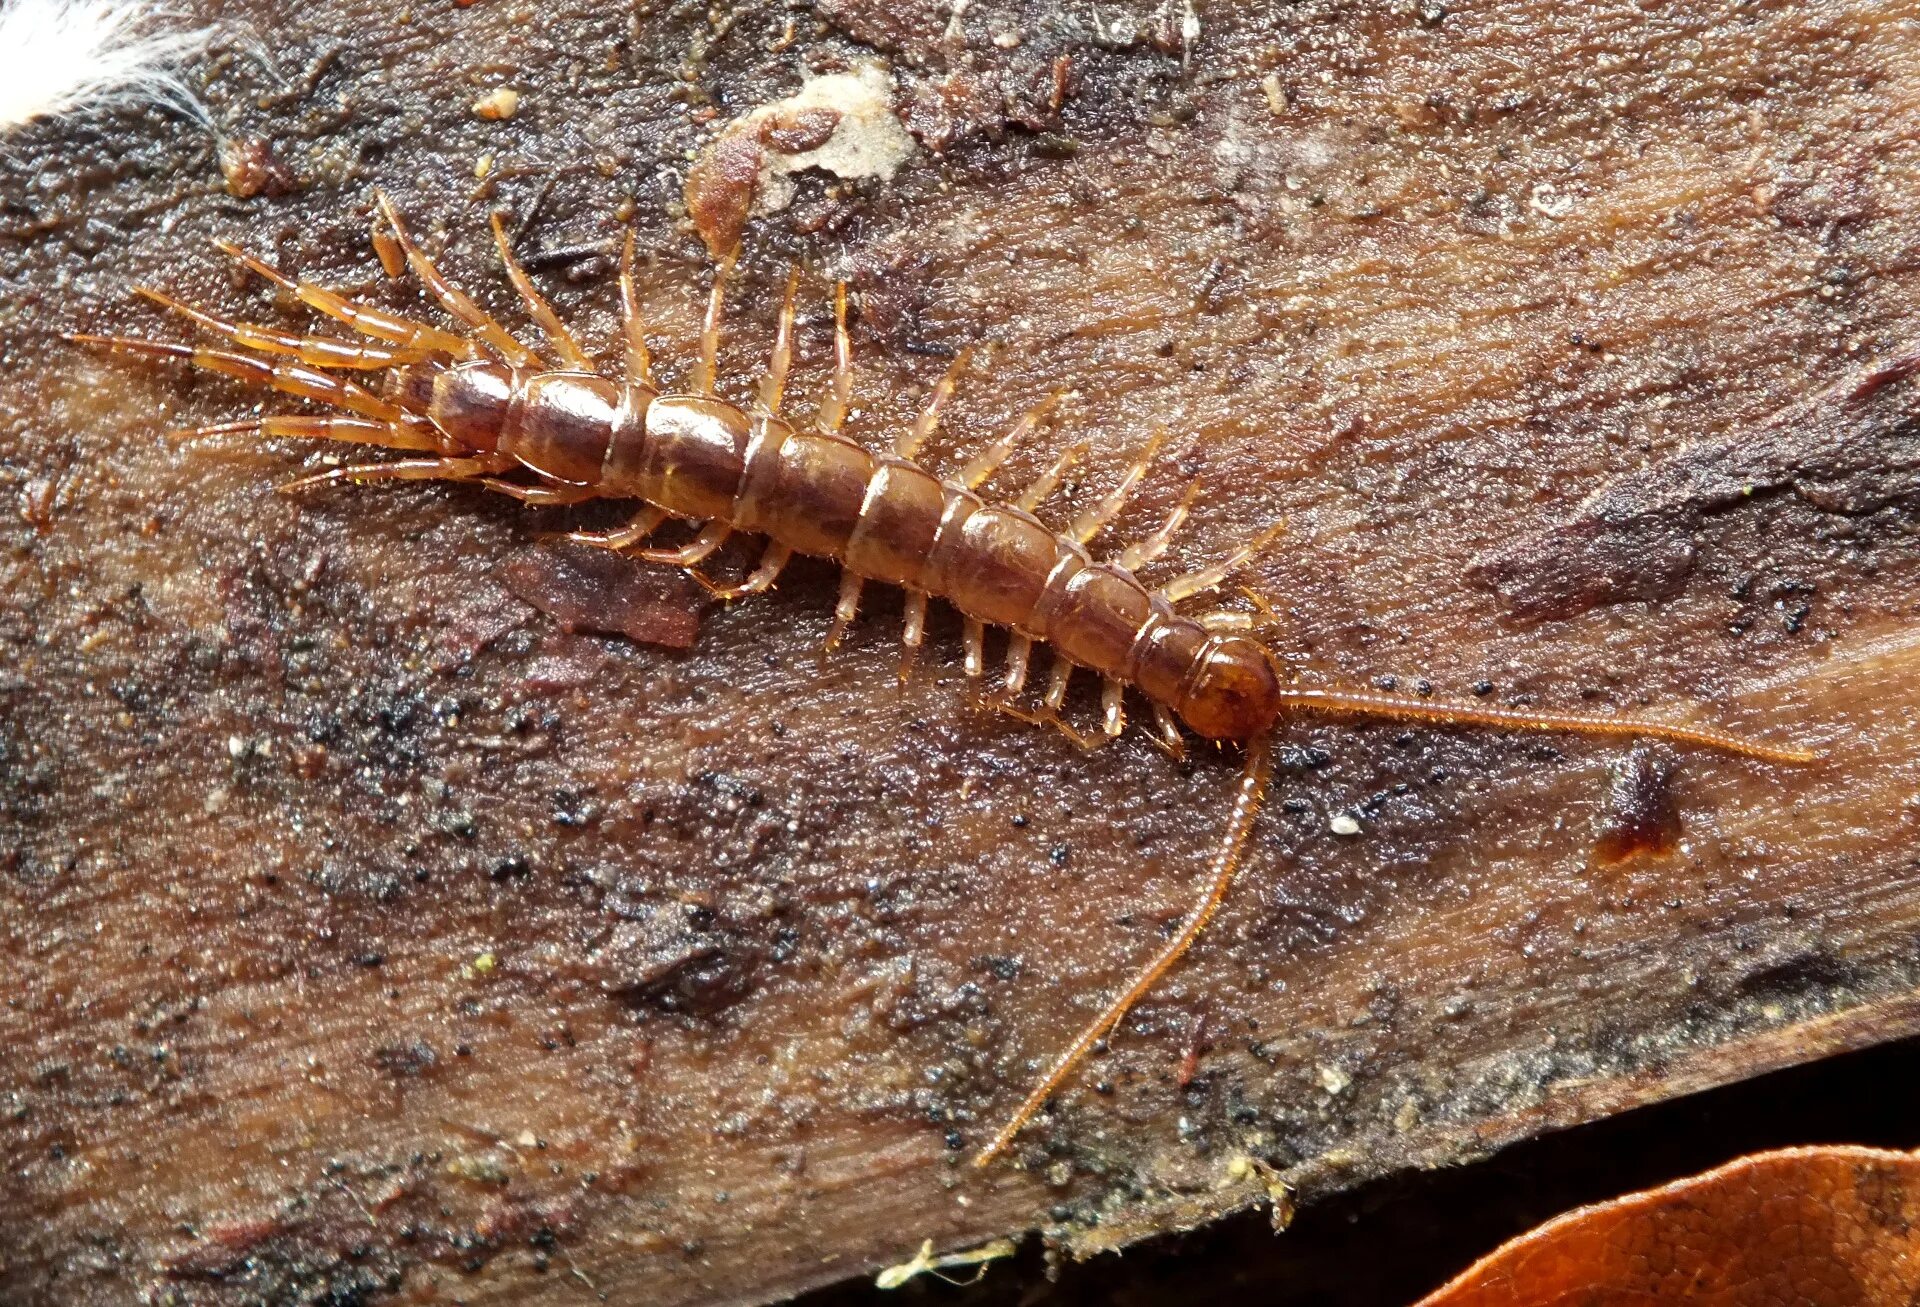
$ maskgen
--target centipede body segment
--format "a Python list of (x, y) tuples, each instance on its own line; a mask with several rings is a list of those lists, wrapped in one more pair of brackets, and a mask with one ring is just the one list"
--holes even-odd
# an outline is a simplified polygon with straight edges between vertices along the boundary
[[(1184, 615), (1177, 605), (1222, 587), (1273, 533), (1242, 543), (1215, 562), (1151, 588), (1135, 574), (1165, 553), (1199, 492), (1191, 486), (1158, 530), (1100, 562), (1089, 549), (1148, 470), (1157, 439), (1129, 467), (1115, 490), (1057, 530), (1035, 515), (1078, 451), (1070, 447), (1025, 491), (1004, 502), (981, 493), (1004, 459), (1042, 423), (1045, 401), (953, 476), (941, 478), (917, 462), (966, 363), (963, 355), (935, 387), (918, 419), (878, 454), (843, 433), (854, 387), (845, 284), (834, 291), (834, 367), (812, 423), (801, 426), (780, 415), (793, 356), (797, 276), (788, 280), (767, 372), (752, 406), (726, 401), (714, 392), (729, 259), (716, 272), (689, 391), (664, 393), (656, 382), (634, 285), (631, 238), (621, 258), (622, 363), (617, 376), (604, 376), (517, 264), (497, 217), (492, 229), (507, 276), (542, 335), (552, 362), (516, 338), (441, 274), (382, 195), (378, 216), (422, 286), (465, 330), (451, 332), (299, 281), (224, 243), (241, 264), (366, 338), (361, 341), (303, 335), (220, 317), (144, 287), (139, 293), (225, 341), (228, 349), (78, 333), (72, 338), (117, 352), (175, 358), (324, 405), (329, 413), (271, 415), (199, 429), (195, 434), (249, 433), (370, 445), (411, 455), (335, 468), (291, 483), (289, 490), (333, 481), (424, 480), (467, 482), (535, 504), (564, 505), (611, 497), (641, 505), (628, 527), (576, 540), (687, 570), (716, 596), (732, 599), (767, 591), (796, 554), (833, 559), (844, 569), (828, 647), (846, 632), (868, 582), (899, 586), (907, 593), (902, 677), (922, 645), (929, 600), (942, 599), (962, 613), (965, 671), (984, 683), (986, 629), (1007, 629), (1006, 674), (987, 702), (1025, 721), (1056, 726), (1084, 746), (1123, 733), (1127, 689), (1148, 701), (1158, 742), (1178, 755), (1185, 731), (1244, 748), (1245, 766), (1201, 894), (1173, 937), (1063, 1053), (975, 1160), (983, 1165), (1000, 1153), (1141, 996), (1185, 954), (1226, 898), (1249, 842), (1270, 772), (1268, 737), (1289, 710), (1528, 730), (1652, 737), (1783, 763), (1811, 761), (1812, 754), (1703, 728), (1600, 715), (1556, 714), (1286, 686), (1254, 623), (1239, 614)], [(1092, 738), (1061, 719), (1074, 670), (1089, 669), (1103, 680), (1101, 732)], [(760, 561), (740, 583), (721, 585), (702, 566), (736, 533), (765, 537)], [(1036, 646), (1051, 646), (1054, 663), (1037, 708), (1020, 706)], [(671, 519), (698, 523), (697, 535), (677, 547), (648, 542)], [(378, 390), (351, 377), (383, 372)]]

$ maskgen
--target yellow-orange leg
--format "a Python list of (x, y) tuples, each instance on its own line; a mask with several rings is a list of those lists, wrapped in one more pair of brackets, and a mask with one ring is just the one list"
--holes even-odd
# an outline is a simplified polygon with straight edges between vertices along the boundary
[(985, 626), (980, 620), (966, 617), (963, 628), (964, 669), (969, 677), (977, 679), (984, 675), (984, 652)]
[(1124, 683), (1114, 678), (1104, 678), (1102, 686), (1102, 703), (1103, 729), (1108, 737), (1117, 737), (1123, 733), (1125, 726), (1124, 703)]
[(247, 253), (228, 240), (214, 240), (214, 246), (272, 284), (288, 292), (319, 313), (335, 319), (367, 336), (412, 348), (464, 359), (480, 356), (480, 347), (469, 339), (339, 295), (311, 283), (295, 280), (273, 265)]
[(1186, 752), (1184, 738), (1178, 723), (1171, 712), (1162, 704), (1155, 702), (1152, 707), (1155, 724), (1155, 741), (1176, 760), (1184, 759)]
[(1310, 689), (1284, 688), (1279, 691), (1280, 700), (1292, 710), (1433, 723), (1475, 725), (1534, 732), (1562, 732), (1601, 736), (1652, 738), (1712, 749), (1777, 763), (1810, 763), (1820, 758), (1816, 752), (1796, 747), (1766, 744), (1714, 729), (1595, 714), (1544, 713), (1531, 710), (1449, 703), (1362, 692), (1341, 692)]
[(1121, 994), (1078, 1035), (994, 1138), (974, 1159), (976, 1167), (985, 1167), (1005, 1149), (1033, 1116), (1062, 1085), (1094, 1047), (1163, 976), (1177, 964), (1214, 917), (1233, 884), (1271, 776), (1270, 740), (1264, 735), (1246, 745), (1246, 761), (1223, 837), (1216, 849), (1203, 892), (1172, 939), (1145, 965)]
[(1014, 503), (1017, 508), (1030, 512), (1036, 508), (1055, 490), (1071, 467), (1086, 450), (1085, 443), (1077, 443), (1062, 452), (1048, 468), (1021, 495)]
[(1065, 392), (1056, 391), (1028, 410), (1008, 432), (969, 461), (958, 474), (959, 481), (969, 489), (976, 489), (994, 473), (1019, 443), (1029, 437)]
[(180, 358), (199, 368), (218, 372), (305, 398), (333, 405), (384, 422), (404, 422), (408, 416), (401, 408), (353, 383), (299, 362), (274, 362), (249, 355), (125, 337), (72, 333), (67, 337), (75, 342), (103, 346), (111, 352)]
[(962, 349), (934, 389), (912, 427), (901, 432), (895, 442), (895, 452), (901, 459), (913, 459), (937, 428), (941, 412), (953, 393), (959, 376), (968, 363), (971, 351)]
[(1030, 637), (1015, 632), (1009, 635), (1006, 672), (1002, 690), (1008, 698), (1016, 698), (1023, 692), (1028, 673), (1033, 642)]
[(1063, 707), (1075, 665), (1056, 652), (1051, 663), (1048, 686), (1043, 697), (1043, 702), (1049, 713), (1058, 714)]
[(799, 272), (796, 266), (790, 270), (778, 319), (775, 341), (770, 355), (768, 373), (762, 384), (760, 395), (762, 404), (770, 415), (778, 416), (783, 398), (793, 352), (793, 335)]
[(981, 695), (981, 700), (988, 706), (1028, 725), (1039, 727), (1050, 727), (1058, 730), (1077, 746), (1088, 752), (1098, 750), (1111, 736), (1090, 736), (1077, 730), (1054, 711), (1044, 709), (1037, 712), (1022, 709), (1007, 696), (1002, 694)]
[(696, 568), (690, 568), (689, 573), (711, 596), (722, 601), (729, 601), (750, 595), (762, 593), (772, 588), (779, 575), (791, 558), (792, 551), (786, 546), (771, 542), (767, 547), (757, 567), (746, 579), (737, 585), (725, 586), (712, 581)]
[(592, 372), (592, 364), (569, 330), (534, 286), (514, 256), (500, 216), (497, 212), (491, 215), (490, 225), (502, 263), (509, 279), (535, 323), (540, 327), (567, 369)]
[(1199, 486), (1197, 482), (1188, 487), (1169, 514), (1163, 525), (1150, 536), (1127, 547), (1115, 559), (1116, 565), (1131, 571), (1135, 571), (1158, 559), (1165, 551), (1189, 515), (1199, 492)]
[(665, 522), (670, 515), (663, 509), (650, 505), (641, 509), (626, 527), (606, 533), (576, 532), (566, 533), (563, 538), (586, 546), (621, 551), (640, 544)]
[(292, 356), (310, 365), (355, 370), (371, 370), (421, 362), (432, 356), (429, 351), (416, 347), (391, 348), (295, 334), (216, 316), (151, 287), (135, 286), (135, 294), (187, 318), (203, 328), (241, 346), (268, 353)]
[(413, 240), (397, 210), (383, 193), (376, 192), (376, 203), (417, 277), (447, 312), (476, 331), (482, 340), (514, 366), (537, 371), (542, 365), (537, 355), (521, 343), (463, 292), (451, 284)]
[(628, 228), (623, 242), (619, 278), (622, 313), (622, 329), (625, 348), (625, 368), (627, 379), (650, 390), (657, 390), (652, 371), (650, 353), (644, 338), (644, 320), (639, 304), (633, 277), (635, 243), (632, 231)]
[(712, 395), (717, 371), (717, 354), (721, 339), (726, 289), (737, 253), (737, 246), (716, 265), (701, 336), (699, 357), (690, 381), (690, 389), (698, 395)]
[(294, 480), (278, 487), (279, 493), (292, 494), (317, 486), (337, 482), (367, 483), (385, 480), (431, 480), (470, 481), (506, 470), (512, 463), (496, 456), (408, 459), (339, 467)]
[(863, 578), (850, 571), (843, 570), (837, 596), (834, 617), (822, 652), (832, 652), (843, 639), (847, 630), (856, 618), (864, 583)]
[(1066, 535), (1083, 546), (1102, 530), (1120, 511), (1129, 495), (1145, 474), (1166, 436), (1163, 430), (1155, 432), (1140, 455), (1128, 468), (1115, 488), (1098, 503), (1077, 516), (1068, 528)]
[(836, 282), (834, 298), (835, 331), (834, 336), (835, 361), (831, 380), (819, 404), (816, 422), (820, 429), (827, 432), (838, 432), (847, 417), (853, 385), (850, 336), (847, 327), (847, 297), (845, 281)]
[(569, 506), (587, 502), (600, 496), (596, 488), (563, 484), (543, 485), (528, 485), (492, 477), (480, 478), (479, 484), (490, 490), (516, 499), (531, 506)]
[(928, 595), (922, 591), (907, 589), (905, 598), (901, 661), (898, 670), (898, 677), (903, 683), (909, 679), (923, 642), (928, 603)]
[(1186, 598), (1215, 588), (1241, 567), (1284, 529), (1283, 524), (1275, 524), (1235, 550), (1229, 556), (1215, 564), (1192, 571), (1167, 583), (1158, 593), (1170, 603), (1176, 603)]
[(731, 534), (731, 528), (714, 520), (707, 523), (693, 540), (678, 548), (666, 549), (636, 549), (628, 555), (645, 561), (692, 569), (720, 548)]
[(355, 417), (288, 414), (273, 415), (209, 425), (172, 433), (176, 438), (185, 440), (231, 434), (255, 434), (268, 438), (318, 439), (421, 452), (441, 451), (445, 446), (434, 428), (412, 423), (387, 422)]

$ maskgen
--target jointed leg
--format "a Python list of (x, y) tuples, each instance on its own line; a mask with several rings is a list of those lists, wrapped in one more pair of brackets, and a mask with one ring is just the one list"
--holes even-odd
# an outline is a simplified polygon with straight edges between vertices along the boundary
[(853, 384), (850, 339), (847, 328), (847, 298), (845, 281), (836, 283), (834, 299), (835, 339), (835, 364), (830, 384), (819, 405), (817, 424), (822, 431), (835, 432), (841, 428), (847, 415)]
[(1085, 443), (1078, 443), (1063, 451), (1050, 466), (1015, 502), (1015, 506), (1030, 513), (1053, 492), (1073, 464), (1086, 450)]
[(1228, 822), (1210, 869), (1206, 888), (1178, 931), (1113, 1002), (1079, 1034), (999, 1132), (974, 1159), (976, 1167), (985, 1167), (1012, 1142), (1023, 1127), (1075, 1070), (1097, 1042), (1122, 1021), (1130, 1009), (1181, 959), (1213, 918), (1233, 884), (1271, 775), (1269, 738), (1263, 735), (1247, 744), (1246, 762)]
[(699, 358), (690, 383), (693, 392), (702, 395), (712, 395), (717, 371), (717, 353), (721, 337), (726, 285), (734, 265), (737, 249), (723, 258), (716, 266), (702, 331)]
[(909, 589), (906, 593), (904, 616), (903, 643), (902, 655), (898, 671), (899, 679), (903, 682), (909, 679), (924, 639), (924, 630), (929, 598), (925, 592)]
[(1007, 699), (1017, 698), (1023, 691), (1028, 673), (1030, 656), (1033, 642), (1030, 637), (1015, 632), (1010, 634), (1007, 652), (1007, 668), (1003, 686), (1003, 693)]
[(840, 582), (833, 621), (824, 647), (826, 652), (830, 652), (838, 646), (856, 616), (864, 583), (863, 578), (849, 570), (843, 570)]
[(969, 489), (975, 489), (990, 477), (1017, 445), (1031, 434), (1064, 392), (1056, 391), (1028, 410), (1006, 434), (978, 454), (963, 467), (958, 476), (959, 481)]
[(925, 442), (937, 428), (940, 413), (954, 391), (958, 377), (967, 364), (972, 351), (963, 349), (957, 356), (931, 394), (927, 403), (911, 428), (902, 432), (895, 442), (895, 454), (904, 459), (914, 459)]
[(296, 493), (314, 486), (336, 482), (366, 483), (385, 480), (432, 480), (469, 481), (505, 470), (511, 461), (492, 456), (400, 460), (338, 467), (295, 480), (277, 487), (281, 493)]
[(1169, 710), (1162, 704), (1155, 702), (1153, 708), (1156, 732), (1155, 739), (1176, 761), (1185, 757), (1186, 748), (1179, 725)]
[(729, 526), (717, 521), (709, 521), (693, 540), (678, 548), (633, 550), (627, 555), (645, 561), (692, 569), (718, 550), (732, 532)]
[(1050, 668), (1049, 683), (1042, 700), (1048, 712), (1057, 715), (1063, 707), (1074, 667), (1072, 663), (1056, 651)]
[(779, 575), (791, 558), (792, 551), (786, 546), (775, 543), (769, 543), (756, 569), (741, 583), (731, 586), (722, 586), (713, 582), (697, 569), (690, 569), (689, 574), (714, 598), (725, 601), (764, 592), (772, 588)]
[(964, 665), (966, 674), (972, 678), (981, 678), (984, 674), (984, 646), (985, 626), (979, 619), (967, 618), (964, 623), (963, 634)]
[(472, 340), (391, 312), (357, 302), (307, 282), (297, 281), (270, 264), (249, 254), (231, 242), (216, 239), (215, 246), (264, 279), (289, 292), (316, 311), (333, 318), (370, 337), (396, 343), (406, 348), (441, 353), (464, 359), (478, 356), (481, 348)]
[(1114, 678), (1104, 678), (1102, 688), (1103, 729), (1108, 737), (1116, 737), (1122, 734), (1125, 727), (1124, 704), (1124, 683)]
[(1103, 736), (1089, 736), (1077, 730), (1056, 713), (1049, 710), (1031, 711), (1020, 708), (1007, 695), (981, 696), (986, 705), (1031, 726), (1050, 727), (1058, 730), (1081, 749), (1091, 752), (1101, 747), (1111, 737)]
[(288, 333), (258, 325), (230, 320), (189, 305), (153, 288), (136, 285), (134, 293), (188, 318), (198, 325), (241, 346), (268, 353), (293, 356), (310, 365), (358, 370), (370, 370), (421, 362), (432, 356), (429, 351), (416, 347), (390, 348)]
[(492, 491), (506, 495), (533, 506), (566, 506), (580, 504), (599, 497), (599, 491), (592, 487), (561, 484), (549, 485), (527, 485), (492, 477), (480, 479), (479, 484)]
[(1171, 581), (1159, 591), (1160, 595), (1171, 603), (1214, 588), (1223, 582), (1284, 529), (1284, 524), (1276, 523), (1217, 563), (1188, 573)]
[(102, 346), (113, 352), (180, 358), (199, 368), (219, 372), (304, 398), (326, 403), (384, 422), (404, 422), (409, 417), (403, 410), (352, 382), (318, 370), (301, 362), (273, 362), (253, 356), (172, 343), (72, 332), (69, 340)]
[(441, 439), (432, 428), (411, 423), (389, 422), (356, 417), (297, 415), (271, 415), (262, 417), (215, 424), (173, 433), (181, 440), (231, 434), (256, 434), (268, 438), (318, 439), (422, 452), (436, 452), (443, 448)]
[(792, 359), (792, 344), (799, 270), (796, 265), (790, 271), (779, 316), (774, 345), (770, 357), (768, 374), (761, 389), (761, 402), (770, 415), (778, 416)]
[(376, 193), (376, 202), (416, 275), (447, 312), (472, 328), (508, 362), (518, 367), (538, 370), (542, 366), (537, 356), (518, 341), (469, 297), (446, 280), (426, 254), (414, 243), (397, 210), (383, 193)]
[(1778, 763), (1808, 763), (1818, 760), (1818, 753), (1796, 747), (1771, 745), (1712, 729), (1593, 714), (1542, 713), (1531, 710), (1444, 703), (1364, 692), (1342, 692), (1285, 688), (1279, 691), (1280, 700), (1291, 709), (1390, 719), (1489, 726), (1517, 730), (1651, 738), (1714, 749)]
[(630, 228), (626, 233), (622, 250), (619, 279), (622, 308), (622, 323), (626, 360), (625, 368), (627, 379), (650, 390), (657, 390), (651, 368), (650, 354), (644, 338), (644, 323), (633, 280), (634, 238)]
[(1155, 432), (1138, 458), (1129, 467), (1116, 487), (1104, 499), (1075, 518), (1066, 533), (1079, 544), (1086, 544), (1117, 515), (1128, 496), (1144, 475), (1166, 436), (1164, 430)]
[(1200, 490), (1197, 482), (1188, 487), (1161, 527), (1150, 536), (1125, 548), (1115, 560), (1117, 565), (1130, 571), (1135, 571), (1159, 558), (1169, 546), (1172, 539), (1186, 520)]
[(641, 509), (626, 527), (606, 533), (568, 532), (564, 538), (580, 544), (617, 551), (625, 550), (641, 543), (665, 522), (669, 516), (664, 509), (649, 505)]
[(496, 212), (491, 217), (491, 229), (504, 267), (510, 281), (520, 296), (530, 316), (543, 331), (566, 367), (580, 371), (592, 371), (592, 364), (571, 333), (534, 286), (513, 255), (500, 215)]

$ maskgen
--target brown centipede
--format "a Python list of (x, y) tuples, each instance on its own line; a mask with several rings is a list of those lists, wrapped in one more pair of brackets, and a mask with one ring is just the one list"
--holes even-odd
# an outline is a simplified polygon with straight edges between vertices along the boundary
[[(1269, 735), (1283, 713), (1303, 711), (1598, 735), (1654, 737), (1780, 763), (1812, 761), (1811, 751), (1751, 741), (1722, 731), (1618, 716), (1552, 713), (1290, 687), (1244, 617), (1182, 615), (1179, 602), (1222, 586), (1263, 542), (1247, 541), (1218, 561), (1151, 589), (1135, 573), (1166, 551), (1195, 498), (1191, 487), (1157, 531), (1100, 562), (1087, 549), (1147, 471), (1155, 442), (1127, 468), (1116, 489), (1057, 531), (1034, 515), (1074, 457), (1070, 449), (1012, 502), (993, 502), (976, 492), (1041, 420), (1044, 402), (951, 477), (941, 479), (915, 461), (954, 389), (963, 354), (888, 452), (876, 454), (843, 433), (853, 385), (845, 283), (833, 293), (834, 357), (831, 379), (809, 430), (779, 416), (793, 354), (797, 273), (788, 279), (766, 376), (751, 407), (720, 400), (714, 390), (729, 257), (716, 268), (689, 391), (666, 394), (656, 385), (634, 282), (634, 241), (626, 239), (619, 270), (624, 366), (618, 379), (602, 375), (517, 263), (497, 215), (492, 230), (506, 274), (559, 364), (552, 366), (441, 276), (385, 196), (375, 197), (380, 217), (417, 278), (466, 332), (449, 331), (303, 283), (224, 241), (218, 246), (257, 274), (377, 344), (291, 333), (219, 317), (144, 286), (137, 292), (225, 339), (235, 350), (75, 332), (69, 338), (121, 352), (171, 357), (324, 404), (340, 413), (273, 415), (204, 427), (190, 434), (247, 433), (385, 446), (413, 456), (335, 468), (285, 485), (406, 479), (470, 482), (533, 504), (566, 505), (601, 498), (637, 500), (643, 506), (627, 528), (572, 538), (687, 570), (718, 597), (764, 593), (796, 553), (834, 559), (844, 570), (827, 647), (834, 647), (854, 618), (867, 581), (901, 586), (907, 595), (902, 676), (921, 645), (929, 599), (948, 601), (963, 614), (966, 672), (982, 679), (986, 628), (1008, 630), (1007, 672), (992, 704), (1026, 721), (1055, 725), (1085, 745), (1093, 742), (1059, 715), (1076, 668), (1101, 676), (1104, 737), (1124, 730), (1123, 693), (1131, 687), (1149, 701), (1160, 744), (1180, 754), (1183, 732), (1244, 747), (1242, 776), (1197, 900), (1174, 935), (1073, 1041), (975, 1160), (982, 1166), (1000, 1153), (1104, 1036), (1189, 949), (1223, 901), (1239, 868), (1270, 776)], [(739, 585), (718, 585), (700, 567), (734, 533), (765, 536), (762, 559)], [(1018, 707), (1035, 645), (1051, 646), (1055, 661), (1037, 710)], [(648, 537), (674, 519), (700, 524), (681, 547), (649, 547)], [(335, 373), (384, 371), (381, 394)]]

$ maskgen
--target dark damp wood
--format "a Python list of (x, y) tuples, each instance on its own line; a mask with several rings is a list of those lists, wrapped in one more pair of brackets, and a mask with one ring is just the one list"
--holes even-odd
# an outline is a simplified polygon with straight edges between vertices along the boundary
[[(1200, 6), (1196, 38), (1157, 0), (1090, 27), (1045, 7), (975, 3), (951, 42), (952, 5), (837, 0), (799, 18), (784, 5), (629, 12), (581, 4), (415, 8), (260, 0), (233, 27), (272, 32), (290, 87), (236, 44), (194, 72), (223, 138), (272, 140), (287, 193), (230, 197), (201, 129), (158, 113), (31, 128), (0, 154), (0, 468), (13, 508), (0, 517), (0, 1299), (31, 1304), (393, 1300), (746, 1302), (1033, 1227), (1078, 1253), (1209, 1218), (1265, 1196), (1258, 1159), (1312, 1199), (1369, 1177), (1471, 1159), (1509, 1140), (1915, 1029), (1920, 681), (1910, 381), (1885, 377), (1918, 343), (1915, 29), (1883, 5), (1582, 4)], [(159, 432), (245, 413), (258, 397), (231, 382), (69, 349), (57, 328), (185, 336), (123, 292), (141, 280), (227, 315), (286, 328), (292, 310), (205, 245), (229, 236), (331, 286), (425, 315), (410, 287), (387, 288), (366, 248), (369, 188), (384, 185), (461, 283), (514, 322), (483, 220), (542, 200), (524, 251), (613, 248), (631, 210), (665, 389), (694, 359), (708, 267), (697, 238), (672, 226), (678, 167), (732, 114), (791, 93), (800, 73), (879, 53), (924, 152), (889, 184), (804, 178), (787, 211), (749, 223), (722, 391), (749, 398), (791, 260), (851, 271), (861, 439), (900, 429), (960, 346), (998, 339), (991, 376), (965, 382), (929, 461), (951, 469), (1059, 385), (1079, 393), (1002, 473), (1020, 485), (1071, 439), (1091, 447), (1051, 526), (1100, 499), (1159, 425), (1174, 439), (1111, 538), (1138, 539), (1200, 478), (1195, 517), (1163, 568), (1203, 563), (1281, 518), (1288, 528), (1248, 576), (1286, 619), (1280, 646), (1313, 679), (1571, 710), (1633, 708), (1811, 741), (1833, 758), (1814, 771), (1679, 754), (1665, 789), (1681, 834), (1609, 867), (1594, 846), (1648, 804), (1614, 789), (1625, 746), (1323, 721), (1292, 725), (1245, 876), (1214, 932), (999, 1170), (974, 1176), (962, 1161), (1188, 904), (1235, 777), (1209, 750), (1179, 768), (1138, 734), (1095, 755), (967, 706), (956, 621), (935, 618), (919, 677), (894, 687), (897, 601), (882, 597), (822, 666), (835, 579), (797, 563), (774, 596), (707, 611), (689, 652), (591, 635), (515, 563), (542, 533), (617, 520), (416, 485), (277, 495), (308, 451), (234, 441), (179, 452)], [(543, 286), (586, 343), (615, 340), (617, 297), (607, 276)], [(794, 412), (818, 391), (832, 337), (817, 297), (799, 325)], [(514, 71), (514, 118), (472, 117), (473, 85)]]

